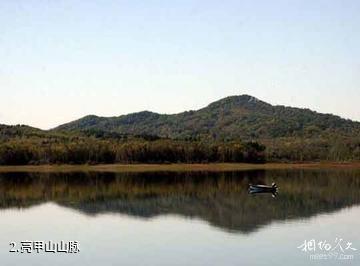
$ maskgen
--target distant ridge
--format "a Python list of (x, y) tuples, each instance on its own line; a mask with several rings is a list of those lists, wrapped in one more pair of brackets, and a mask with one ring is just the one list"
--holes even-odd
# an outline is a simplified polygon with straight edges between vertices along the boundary
[(52, 131), (97, 131), (114, 132), (122, 134), (147, 135), (178, 139), (195, 139), (199, 138), (224, 139), (241, 139), (245, 140), (258, 139), (269, 139), (285, 137), (295, 137), (304, 136), (311, 137), (333, 134), (345, 136), (360, 134), (360, 123), (329, 114), (324, 114), (306, 109), (282, 106), (275, 106), (248, 95), (230, 96), (214, 102), (203, 108), (195, 111), (188, 111), (170, 115), (144, 111), (116, 117), (100, 117), (93, 115), (89, 115), (77, 120), (59, 126)]
[(261, 163), (267, 161), (285, 162), (324, 161), (348, 162), (360, 161), (360, 123), (329, 114), (322, 114), (306, 109), (272, 105), (249, 95), (227, 97), (198, 110), (184, 112), (176, 114), (160, 114), (148, 111), (144, 111), (116, 117), (101, 117), (89, 115), (77, 120), (46, 131), (23, 125), (9, 126), (0, 124), (0, 165), (39, 164), (153, 163), (180, 163), (239, 162)]

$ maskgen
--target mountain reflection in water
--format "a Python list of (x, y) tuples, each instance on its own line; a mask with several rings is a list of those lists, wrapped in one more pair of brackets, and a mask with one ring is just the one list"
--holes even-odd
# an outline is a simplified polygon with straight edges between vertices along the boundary
[[(333, 212), (345, 207), (359, 204), (360, 200), (360, 171), (356, 170), (282, 170), (260, 171), (223, 172), (164, 172), (142, 173), (100, 173), (96, 172), (86, 173), (0, 173), (0, 208), (26, 208), (47, 202), (54, 202), (59, 205), (71, 208), (87, 215), (94, 215), (106, 213), (121, 214), (138, 217), (145, 219), (161, 215), (173, 214), (188, 217), (199, 218), (218, 228), (233, 232), (250, 233), (274, 221), (306, 218), (321, 213)], [(275, 181), (280, 188), (279, 193), (276, 198), (272, 198), (271, 194), (253, 195), (248, 194), (248, 184), (270, 184)]]

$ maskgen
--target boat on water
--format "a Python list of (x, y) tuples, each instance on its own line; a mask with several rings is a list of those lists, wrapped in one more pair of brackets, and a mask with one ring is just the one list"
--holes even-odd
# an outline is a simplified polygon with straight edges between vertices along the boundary
[(276, 183), (273, 182), (271, 186), (267, 185), (256, 185), (250, 184), (249, 187), (249, 192), (252, 193), (265, 193), (267, 192), (272, 193), (277, 192), (278, 187), (277, 187)]

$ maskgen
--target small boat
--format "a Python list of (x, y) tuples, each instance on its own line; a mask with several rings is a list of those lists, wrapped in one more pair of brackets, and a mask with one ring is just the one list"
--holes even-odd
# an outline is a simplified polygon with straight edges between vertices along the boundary
[(250, 184), (249, 187), (249, 192), (252, 193), (264, 193), (268, 192), (272, 193), (276, 192), (278, 188), (276, 184), (277, 183), (272, 183), (272, 185), (271, 186), (265, 185), (254, 185)]

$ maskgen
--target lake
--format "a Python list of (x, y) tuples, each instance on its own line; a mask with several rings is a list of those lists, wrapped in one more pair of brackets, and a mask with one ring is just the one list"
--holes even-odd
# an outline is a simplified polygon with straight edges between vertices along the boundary
[[(20, 265), (88, 265), (298, 265), (360, 265), (360, 171), (347, 169), (317, 170), (261, 170), (229, 172), (169, 172), (123, 173), (80, 172), (76, 173), (0, 173), (0, 262), (1, 266)], [(58, 252), (54, 253), (43, 250), (19, 250), (22, 240), (33, 245), (35, 241), (56, 243), (78, 241), (80, 251), (72, 253)], [(278, 194), (248, 194), (248, 184), (270, 184), (275, 181), (279, 188)]]

